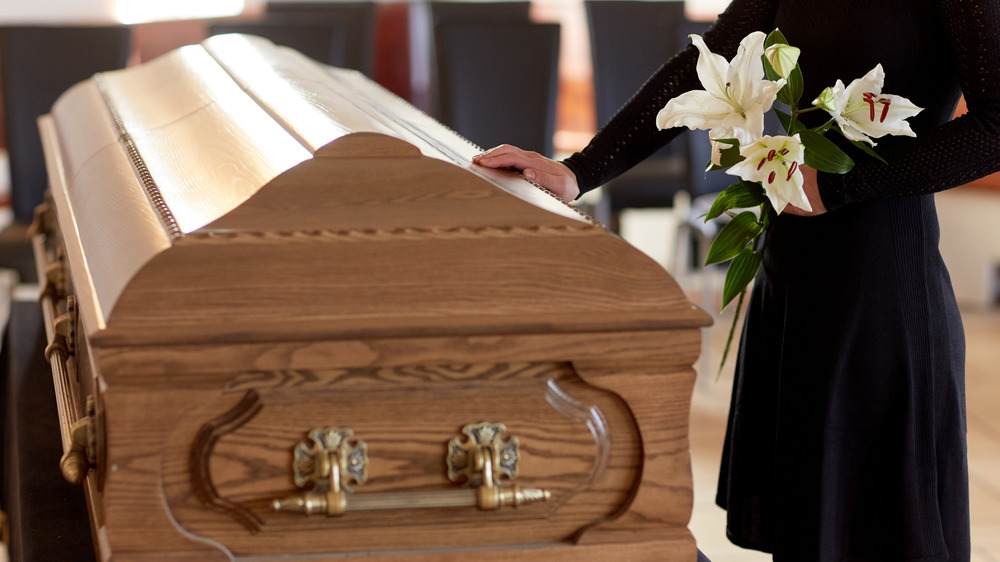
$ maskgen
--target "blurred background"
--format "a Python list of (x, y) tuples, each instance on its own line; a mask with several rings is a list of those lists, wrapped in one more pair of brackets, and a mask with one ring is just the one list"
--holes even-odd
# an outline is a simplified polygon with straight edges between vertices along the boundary
[[(659, 0), (415, 1), (151, 0), (5, 0), (0, 6), (0, 256), (0, 314), (5, 320), (10, 301), (37, 296), (37, 279), (26, 231), (48, 183), (35, 122), (69, 86), (97, 72), (138, 64), (216, 33), (252, 33), (291, 47), (324, 64), (356, 69), (485, 149), (506, 141), (557, 158), (579, 151), (655, 69), (688, 42), (688, 34), (702, 32), (729, 3), (725, 0)], [(732, 381), (731, 366), (716, 374), (732, 311), (718, 311), (724, 269), (699, 267), (715, 227), (698, 219), (717, 192), (729, 184), (723, 177), (701, 173), (708, 158), (704, 134), (688, 133), (624, 176), (589, 194), (576, 205), (670, 270), (694, 302), (716, 317), (715, 325), (707, 330), (692, 409), (691, 440), (696, 502), (691, 527), (702, 549), (716, 561), (769, 560), (769, 556), (736, 548), (725, 539), (725, 513), (714, 505), (714, 490)], [(965, 318), (968, 342), (969, 451), (973, 509), (973, 561), (1000, 562), (1000, 415), (991, 406), (1000, 399), (1000, 224), (1000, 175), (937, 195), (942, 231), (941, 247)]]

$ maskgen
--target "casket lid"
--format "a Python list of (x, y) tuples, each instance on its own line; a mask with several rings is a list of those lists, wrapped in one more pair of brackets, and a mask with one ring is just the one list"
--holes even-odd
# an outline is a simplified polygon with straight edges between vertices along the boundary
[(85, 328), (95, 346), (438, 335), (585, 331), (705, 325), (708, 315), (693, 307), (661, 266), (593, 221), (512, 172), (484, 169), (470, 163), (479, 148), (356, 72), (324, 66), (256, 37), (218, 36), (132, 68), (97, 75), (66, 92), (40, 122), (58, 219)]

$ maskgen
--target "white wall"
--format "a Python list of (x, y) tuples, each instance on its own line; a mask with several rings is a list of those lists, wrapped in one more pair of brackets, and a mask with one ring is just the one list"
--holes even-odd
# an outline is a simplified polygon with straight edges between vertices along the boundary
[(941, 228), (940, 250), (949, 270), (959, 304), (967, 307), (984, 308), (996, 306), (996, 300), (1000, 290), (1000, 192), (984, 189), (961, 188), (937, 194), (936, 200)]

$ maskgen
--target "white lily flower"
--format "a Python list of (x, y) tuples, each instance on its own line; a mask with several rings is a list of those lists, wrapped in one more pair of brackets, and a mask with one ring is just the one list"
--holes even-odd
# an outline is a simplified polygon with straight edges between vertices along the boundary
[(747, 181), (760, 182), (775, 211), (780, 214), (787, 203), (806, 211), (813, 211), (803, 188), (803, 176), (799, 169), (804, 157), (804, 148), (797, 133), (793, 136), (766, 136), (741, 149), (744, 160), (726, 170), (727, 174), (736, 175)]
[(777, 43), (770, 46), (765, 50), (764, 54), (774, 71), (780, 76), (787, 79), (789, 75), (795, 67), (801, 52), (799, 48), (780, 43)]
[(832, 90), (833, 103), (834, 107), (832, 111), (824, 107), (836, 121), (844, 135), (850, 140), (866, 142), (875, 146), (871, 139), (889, 135), (916, 136), (905, 119), (914, 116), (922, 110), (905, 97), (881, 93), (884, 80), (884, 72), (880, 63), (875, 68), (863, 77), (855, 80), (845, 88), (843, 82), (838, 80)]
[(711, 139), (735, 138), (744, 146), (763, 136), (765, 111), (770, 110), (778, 92), (785, 83), (784, 78), (775, 83), (766, 79), (761, 59), (765, 34), (761, 32), (753, 32), (742, 40), (738, 52), (730, 63), (720, 55), (711, 52), (699, 35), (689, 36), (700, 52), (697, 67), (697, 73), (704, 89), (690, 91), (671, 99), (656, 117), (656, 124), (659, 129), (683, 126), (693, 129), (709, 129)]

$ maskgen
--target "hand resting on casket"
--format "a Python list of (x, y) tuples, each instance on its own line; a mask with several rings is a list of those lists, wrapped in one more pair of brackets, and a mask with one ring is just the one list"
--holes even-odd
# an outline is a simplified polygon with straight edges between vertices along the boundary
[(524, 177), (529, 181), (551, 191), (562, 200), (567, 202), (572, 201), (578, 197), (580, 192), (575, 175), (565, 164), (552, 160), (541, 155), (536, 152), (526, 151), (511, 145), (504, 144), (477, 155), (472, 159), (473, 163), (491, 168), (510, 168), (521, 172)]

